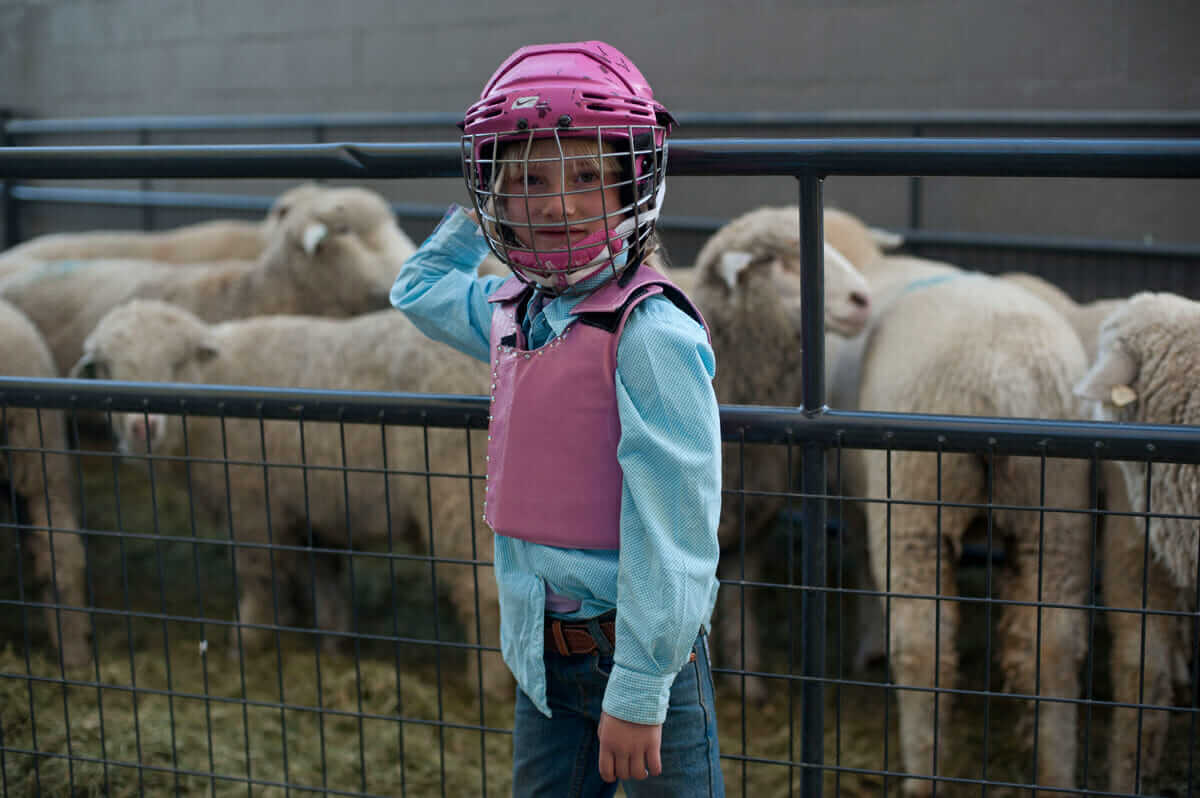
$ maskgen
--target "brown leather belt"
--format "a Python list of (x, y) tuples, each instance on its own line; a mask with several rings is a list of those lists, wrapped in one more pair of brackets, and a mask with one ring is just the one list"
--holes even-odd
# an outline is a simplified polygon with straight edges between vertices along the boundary
[[(547, 617), (545, 624), (545, 651), (554, 651), (564, 656), (588, 654), (600, 649), (600, 645), (593, 635), (590, 621), (568, 621)], [(609, 612), (600, 618), (599, 626), (602, 633), (606, 638), (610, 649), (615, 646), (615, 612)], [(696, 655), (694, 651), (689, 656), (688, 662), (696, 662)]]
[[(561, 655), (566, 656), (592, 653), (601, 647), (593, 635), (590, 621), (565, 621), (561, 619), (547, 617), (545, 625), (545, 651), (555, 651)], [(615, 643), (615, 618), (609, 614), (601, 618), (599, 625), (601, 631), (607, 639), (608, 646), (611, 650)]]

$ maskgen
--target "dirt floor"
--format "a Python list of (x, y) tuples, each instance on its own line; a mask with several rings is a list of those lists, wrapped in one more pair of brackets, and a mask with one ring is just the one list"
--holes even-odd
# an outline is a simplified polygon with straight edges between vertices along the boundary
[[(160, 480), (152, 492), (145, 468), (96, 455), (84, 467), (84, 526), (96, 531), (124, 530), (128, 535), (97, 534), (89, 538), (89, 575), (98, 662), (64, 673), (47, 645), (40, 615), (23, 609), (17, 599), (29, 599), (11, 557), (0, 563), (0, 790), (4, 795), (285, 795), (287, 786), (370, 795), (508, 795), (512, 702), (483, 700), (467, 673), (468, 648), (430, 646), (435, 630), (445, 639), (463, 639), (445, 598), (435, 594), (427, 565), (394, 576), (382, 558), (355, 559), (354, 596), (360, 637), (336, 655), (322, 653), (316, 637), (299, 629), (279, 634), (274, 650), (240, 657), (232, 627), (234, 587), (226, 530), (210, 519), (193, 518), (185, 492)], [(854, 643), (836, 596), (829, 600), (829, 682), (824, 689), (824, 793), (851, 796), (899, 796), (897, 714), (883, 665), (853, 676), (844, 665)], [(728, 795), (758, 798), (800, 794), (800, 680), (774, 679), (769, 702), (759, 706), (744, 703), (738, 676), (718, 675), (718, 709)], [(948, 776), (1021, 785), (1032, 778), (1032, 757), (1019, 702), (1001, 697), (967, 697), (957, 702), (950, 730), (961, 753)], [(1174, 712), (1164, 771), (1149, 787), (1155, 794), (1190, 796), (1200, 782), (1200, 722), (1195, 709)], [(1001, 689), (995, 668), (987, 669), (988, 614), (982, 605), (964, 611), (963, 683)], [(1100, 705), (1082, 713), (1078, 770), (1081, 783), (1103, 790), (1109, 710)], [(1092, 697), (1107, 698), (1104, 626), (1099, 622), (1085, 676)], [(1029, 795), (1018, 787), (939, 784), (938, 795)], [(772, 628), (785, 628), (795, 594), (777, 590), (766, 602)], [(793, 674), (785, 644), (768, 649), (770, 670)], [(12, 551), (11, 508), (0, 498), (0, 542)], [(961, 591), (982, 594), (982, 568), (964, 570)], [(780, 562), (786, 559), (787, 538), (779, 536)]]

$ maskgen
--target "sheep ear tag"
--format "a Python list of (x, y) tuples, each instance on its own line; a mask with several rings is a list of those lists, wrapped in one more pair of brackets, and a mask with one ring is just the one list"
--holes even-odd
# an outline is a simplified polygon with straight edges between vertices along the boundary
[(740, 274), (753, 259), (751, 253), (740, 251), (727, 251), (722, 254), (718, 269), (719, 273), (731, 290), (736, 286)]
[(1110, 394), (1110, 402), (1117, 407), (1123, 407), (1137, 400), (1137, 394), (1129, 385), (1113, 385)]
[[(1137, 365), (1129, 354), (1116, 345), (1109, 344), (1102, 349), (1096, 362), (1075, 387), (1074, 391), (1077, 396), (1103, 402), (1110, 402), (1118, 406), (1123, 406), (1136, 399), (1136, 393), (1129, 387), (1137, 375)], [(1118, 399), (1125, 400), (1118, 404)]]

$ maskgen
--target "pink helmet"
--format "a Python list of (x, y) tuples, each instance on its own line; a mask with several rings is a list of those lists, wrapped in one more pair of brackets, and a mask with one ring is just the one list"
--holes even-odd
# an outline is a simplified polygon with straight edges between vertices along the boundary
[[(462, 124), (464, 177), (491, 249), (522, 279), (556, 293), (608, 266), (614, 273), (642, 259), (659, 214), (665, 189), (666, 138), (675, 121), (654, 96), (641, 71), (617, 49), (598, 40), (522, 47), (505, 60), (484, 87), (479, 100), (468, 109)], [(577, 177), (585, 162), (601, 164), (597, 174)], [(530, 192), (530, 179), (537, 180), (539, 191)]]

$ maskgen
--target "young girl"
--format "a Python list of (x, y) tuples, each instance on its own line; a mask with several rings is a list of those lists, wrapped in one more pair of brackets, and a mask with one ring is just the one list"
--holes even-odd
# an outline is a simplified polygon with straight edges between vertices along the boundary
[[(718, 409), (711, 383), (715, 360), (699, 313), (679, 289), (645, 263), (659, 248), (654, 229), (664, 195), (667, 135), (673, 121), (633, 63), (611, 46), (595, 41), (522, 47), (501, 65), (463, 120), (463, 161), (473, 209), (454, 208), (401, 270), (390, 297), (426, 334), (491, 364), (492, 388), (484, 517), (494, 531), (496, 576), (500, 595), (502, 654), (518, 683), (514, 730), (514, 795), (612, 795), (620, 779), (627, 795), (723, 795), (706, 630), (715, 599), (721, 466)], [(514, 278), (478, 277), (477, 268), (490, 249), (513, 270)]]

